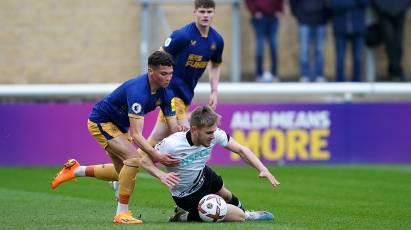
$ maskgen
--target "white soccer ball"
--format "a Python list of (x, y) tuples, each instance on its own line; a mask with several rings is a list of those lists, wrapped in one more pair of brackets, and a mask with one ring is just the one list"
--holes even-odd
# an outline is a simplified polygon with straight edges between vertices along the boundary
[(200, 201), (198, 205), (198, 209), (199, 215), (202, 220), (206, 222), (218, 222), (223, 221), (227, 213), (227, 205), (224, 199), (221, 197), (215, 194), (211, 194), (203, 197)]

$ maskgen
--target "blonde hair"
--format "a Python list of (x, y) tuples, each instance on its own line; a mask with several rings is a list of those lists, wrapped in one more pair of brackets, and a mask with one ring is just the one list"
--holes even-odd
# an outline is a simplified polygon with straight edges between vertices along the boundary
[(209, 127), (217, 124), (218, 125), (220, 121), (221, 116), (214, 111), (211, 107), (206, 105), (207, 106), (200, 106), (198, 107), (191, 113), (190, 124), (191, 127), (194, 126), (198, 128), (207, 127)]

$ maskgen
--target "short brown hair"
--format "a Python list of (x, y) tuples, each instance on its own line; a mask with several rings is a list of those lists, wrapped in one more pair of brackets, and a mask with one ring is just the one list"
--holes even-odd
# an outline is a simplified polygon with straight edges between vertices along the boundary
[(165, 66), (172, 66), (173, 64), (173, 59), (171, 55), (165, 52), (161, 51), (156, 51), (150, 55), (148, 59), (148, 66), (152, 68), (155, 67), (159, 67), (160, 65)]
[(195, 109), (191, 114), (190, 121), (190, 127), (194, 126), (198, 128), (207, 127), (209, 127), (218, 124), (221, 116), (214, 111), (211, 107), (206, 105), (207, 106), (200, 106)]
[(215, 4), (214, 0), (195, 0), (194, 5), (195, 9), (197, 9), (201, 7), (206, 8), (215, 8)]

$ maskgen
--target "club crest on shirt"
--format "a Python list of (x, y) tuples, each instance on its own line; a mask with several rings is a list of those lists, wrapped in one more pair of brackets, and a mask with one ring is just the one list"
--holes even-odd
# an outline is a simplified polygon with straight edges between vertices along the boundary
[(191, 40), (191, 46), (195, 46), (196, 44), (196, 40)]
[(216, 44), (217, 43), (213, 42), (210, 47), (213, 51), (214, 50), (216, 49)]
[(135, 103), (133, 104), (132, 104), (131, 108), (133, 112), (137, 114), (140, 113), (142, 108), (140, 104), (139, 103)]

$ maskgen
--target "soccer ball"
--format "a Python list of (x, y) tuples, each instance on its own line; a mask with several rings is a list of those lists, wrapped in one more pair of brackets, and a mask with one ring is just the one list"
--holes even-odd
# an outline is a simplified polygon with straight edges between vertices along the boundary
[(227, 213), (227, 205), (223, 198), (215, 194), (211, 194), (203, 197), (200, 201), (198, 205), (198, 209), (199, 215), (202, 220), (206, 222), (219, 222), (223, 221)]

